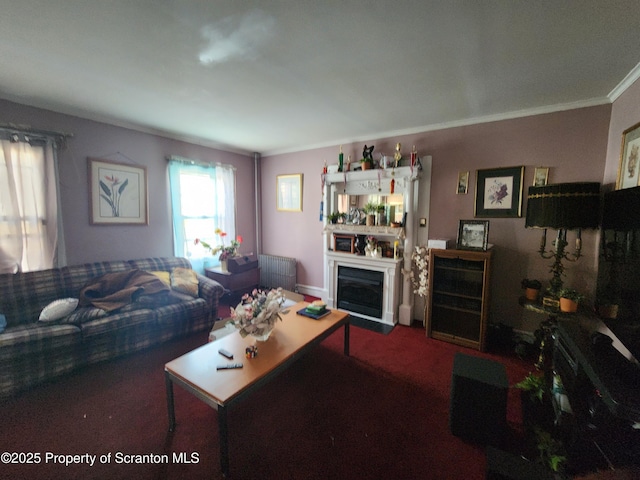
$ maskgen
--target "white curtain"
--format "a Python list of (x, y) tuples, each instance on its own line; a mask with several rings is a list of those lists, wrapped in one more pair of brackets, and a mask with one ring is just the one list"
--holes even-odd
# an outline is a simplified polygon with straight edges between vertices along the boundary
[(221, 244), (221, 238), (214, 233), (217, 228), (225, 232), (227, 244), (236, 237), (235, 190), (235, 168), (227, 165), (198, 163), (192, 160), (171, 156), (169, 163), (169, 174), (171, 193), (174, 234), (174, 252), (176, 256), (189, 258), (195, 270), (203, 271), (203, 267), (218, 265), (219, 259), (212, 257), (201, 245), (196, 246), (194, 242), (196, 238), (205, 241), (213, 246)]
[(57, 169), (54, 140), (47, 138), (36, 138), (25, 135), (3, 135), (0, 141), (0, 273), (14, 273), (19, 270), (24, 271), (42, 270), (56, 266), (56, 255), (59, 224), (57, 184)]

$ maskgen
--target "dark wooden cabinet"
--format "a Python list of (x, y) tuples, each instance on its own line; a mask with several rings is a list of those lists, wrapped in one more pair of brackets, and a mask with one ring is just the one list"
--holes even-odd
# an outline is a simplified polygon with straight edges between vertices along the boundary
[(462, 250), (431, 249), (429, 256), (429, 282), (426, 321), (427, 336), (437, 339), (484, 351), (490, 293), (489, 282), (491, 267), (492, 249), (486, 252)]
[(218, 268), (207, 268), (205, 271), (206, 276), (220, 283), (231, 296), (233, 300), (236, 300), (244, 294), (249, 293), (255, 288), (258, 288), (260, 280), (260, 268), (257, 268), (238, 273), (224, 272)]

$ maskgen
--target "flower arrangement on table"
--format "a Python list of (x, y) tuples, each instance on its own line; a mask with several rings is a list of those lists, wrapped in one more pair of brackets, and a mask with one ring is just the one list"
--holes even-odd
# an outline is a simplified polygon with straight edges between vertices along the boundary
[(238, 250), (243, 241), (242, 236), (238, 235), (236, 239), (231, 241), (230, 245), (225, 245), (225, 237), (228, 235), (219, 228), (217, 228), (214, 233), (221, 238), (221, 244), (213, 247), (208, 243), (196, 237), (194, 244), (200, 244), (211, 252), (214, 256), (219, 253), (218, 259), (221, 261), (227, 260), (233, 257), (239, 256)]
[(245, 294), (235, 309), (231, 307), (231, 320), (243, 338), (249, 335), (260, 337), (268, 335), (274, 327), (277, 320), (281, 320), (280, 311), (285, 299), (282, 288), (278, 288), (267, 291), (255, 289), (249, 294)]
[(429, 249), (425, 246), (416, 246), (411, 257), (412, 263), (411, 280), (414, 288), (413, 293), (417, 294), (422, 297), (426, 297), (428, 292), (428, 275)]

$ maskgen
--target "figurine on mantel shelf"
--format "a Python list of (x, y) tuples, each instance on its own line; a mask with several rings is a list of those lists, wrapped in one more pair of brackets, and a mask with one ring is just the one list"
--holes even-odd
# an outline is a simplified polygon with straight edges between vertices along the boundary
[(372, 153), (374, 149), (374, 146), (367, 147), (367, 145), (365, 145), (363, 151), (363, 156), (361, 160), (360, 160), (362, 168), (362, 170), (367, 170), (373, 168), (373, 158)]
[(398, 167), (400, 162), (402, 158), (401, 149), (401, 143), (397, 143), (396, 146), (395, 154), (394, 155), (395, 167)]

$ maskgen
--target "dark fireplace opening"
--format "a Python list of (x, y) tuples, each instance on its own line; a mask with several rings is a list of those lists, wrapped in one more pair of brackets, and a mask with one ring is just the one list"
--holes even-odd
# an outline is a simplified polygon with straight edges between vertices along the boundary
[(337, 307), (348, 311), (365, 315), (375, 318), (382, 318), (383, 292), (384, 276), (383, 272), (347, 267), (339, 266), (338, 271), (337, 294)]

